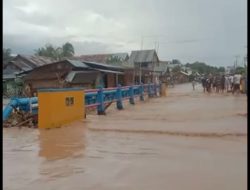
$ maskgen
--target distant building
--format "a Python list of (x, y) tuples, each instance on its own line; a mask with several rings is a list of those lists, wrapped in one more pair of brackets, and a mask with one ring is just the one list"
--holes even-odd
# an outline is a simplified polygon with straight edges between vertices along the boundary
[(180, 72), (175, 73), (175, 82), (178, 83), (182, 83), (189, 82), (190, 76), (191, 74), (188, 73), (183, 71), (178, 71)]
[(139, 83), (140, 81), (140, 75), (141, 77), (141, 82), (146, 83), (155, 81), (159, 74), (155, 70), (156, 67), (159, 67), (159, 59), (157, 54), (155, 50), (138, 50), (136, 51), (132, 51), (128, 61), (128, 65), (134, 67), (135, 71), (135, 75), (134, 76), (135, 82)]

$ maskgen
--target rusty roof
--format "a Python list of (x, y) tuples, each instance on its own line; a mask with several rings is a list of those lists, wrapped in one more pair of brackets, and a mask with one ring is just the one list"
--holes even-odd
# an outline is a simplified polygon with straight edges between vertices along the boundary
[(54, 59), (42, 56), (28, 55), (20, 55), (20, 54), (16, 56), (13, 60), (14, 63), (21, 68), (27, 68), (31, 69), (41, 66), (51, 63), (55, 61)]

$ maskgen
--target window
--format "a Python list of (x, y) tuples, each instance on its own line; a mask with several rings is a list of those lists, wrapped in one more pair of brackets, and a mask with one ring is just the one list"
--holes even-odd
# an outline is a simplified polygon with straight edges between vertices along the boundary
[(74, 104), (74, 97), (66, 97), (65, 104), (66, 102), (66, 106), (73, 106)]

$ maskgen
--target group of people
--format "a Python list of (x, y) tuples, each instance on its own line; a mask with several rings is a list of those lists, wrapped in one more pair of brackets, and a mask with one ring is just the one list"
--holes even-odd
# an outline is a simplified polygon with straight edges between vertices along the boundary
[(209, 93), (213, 91), (218, 93), (221, 92), (227, 92), (238, 93), (236, 94), (240, 93), (240, 86), (242, 81), (242, 77), (241, 74), (237, 73), (233, 75), (220, 75), (218, 74), (213, 76), (213, 75), (204, 76), (201, 80), (204, 91)]

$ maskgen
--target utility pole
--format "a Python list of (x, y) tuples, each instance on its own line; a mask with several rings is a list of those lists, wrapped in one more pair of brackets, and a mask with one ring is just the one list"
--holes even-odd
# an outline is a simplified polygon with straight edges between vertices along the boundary
[(145, 37), (141, 36), (141, 51), (143, 48), (143, 38)]
[(236, 58), (235, 64), (235, 68), (237, 68), (238, 64), (238, 58), (241, 56), (238, 55), (234, 57)]

